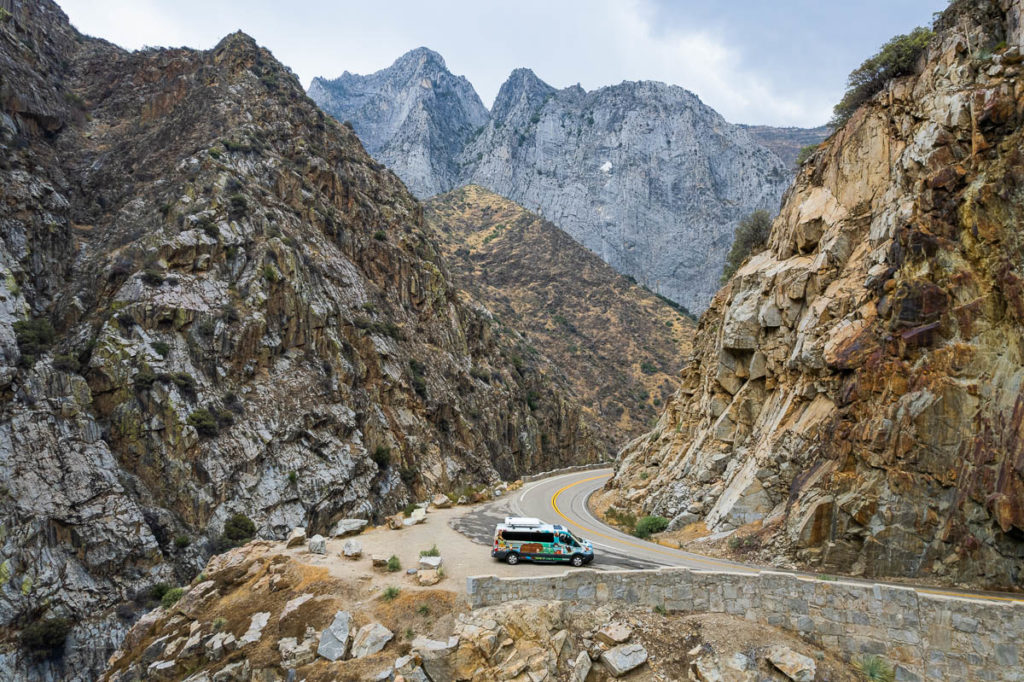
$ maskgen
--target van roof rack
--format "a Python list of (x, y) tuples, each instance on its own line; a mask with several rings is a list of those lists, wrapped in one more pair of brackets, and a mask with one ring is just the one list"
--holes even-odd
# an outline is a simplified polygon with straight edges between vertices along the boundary
[(537, 527), (547, 525), (541, 520), (537, 518), (525, 517), (506, 517), (505, 521), (505, 525), (515, 527)]

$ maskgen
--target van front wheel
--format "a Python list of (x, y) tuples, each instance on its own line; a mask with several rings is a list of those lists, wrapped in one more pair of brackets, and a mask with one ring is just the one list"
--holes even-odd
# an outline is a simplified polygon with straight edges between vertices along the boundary
[(584, 563), (584, 556), (577, 554), (572, 556), (571, 561), (571, 565), (574, 567), (582, 567)]
[(506, 563), (509, 565), (515, 565), (519, 563), (519, 555), (514, 552), (510, 552), (506, 557)]

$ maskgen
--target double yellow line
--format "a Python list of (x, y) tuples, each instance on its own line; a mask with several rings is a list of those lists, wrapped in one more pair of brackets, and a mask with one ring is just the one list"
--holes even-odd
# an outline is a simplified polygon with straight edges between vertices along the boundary
[[(637, 543), (604, 533), (596, 529), (581, 525), (564, 514), (558, 506), (558, 498), (566, 491), (578, 485), (605, 478), (611, 478), (611, 473), (578, 480), (559, 489), (552, 495), (550, 503), (554, 511), (569, 524), (591, 535), (602, 537), (615, 543), (671, 557), (677, 560), (681, 559), (726, 570), (757, 573), (762, 569), (746, 567), (732, 563), (723, 562), (682, 551), (671, 551), (653, 543)], [(880, 583), (900, 587), (909, 587), (922, 594), (977, 600), (987, 600), (1017, 603), (1024, 603), (1024, 598), (1012, 597), (986, 593), (982, 594), (940, 590), (887, 583)], [(814, 574), (806, 574), (807, 577), (814, 577)], [(800, 573), (793, 573), (799, 577)]]

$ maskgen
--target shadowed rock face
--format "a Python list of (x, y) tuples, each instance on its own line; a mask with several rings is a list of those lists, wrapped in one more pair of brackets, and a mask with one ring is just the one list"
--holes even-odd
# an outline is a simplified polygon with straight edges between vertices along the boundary
[(421, 198), (465, 184), (478, 184), (543, 215), (619, 271), (694, 311), (703, 311), (716, 288), (738, 219), (759, 208), (775, 212), (782, 193), (792, 178), (790, 168), (740, 127), (730, 124), (686, 89), (653, 82), (628, 82), (587, 93), (578, 86), (558, 90), (543, 82), (529, 69), (515, 69), (501, 88), (488, 117), (466, 80), (449, 74), (438, 55), (422, 48), (408, 53), (387, 69), (365, 77), (346, 74), (334, 81), (314, 79), (308, 94), (337, 120), (350, 120), (371, 153), (394, 170)]
[[(916, 76), (896, 80), (866, 105), (804, 167), (775, 221), (768, 250), (750, 259), (717, 295), (699, 324), (694, 362), (683, 373), (683, 385), (649, 438), (639, 439), (624, 451), (611, 487), (621, 503), (673, 518), (676, 526), (702, 520), (712, 532), (753, 524), (765, 559), (787, 555), (806, 565), (872, 576), (924, 576), (988, 587), (1018, 587), (1024, 573), (1024, 273), (1021, 132), (1019, 2), (957, 3), (948, 10)], [(986, 53), (1005, 39), (1012, 47), (985, 58)]]
[(694, 324), (672, 305), (624, 277), (548, 221), (483, 188), (472, 185), (435, 197), (425, 203), (425, 220), (434, 231), (460, 287), (469, 290), (501, 319), (527, 331), (534, 346), (543, 350), (566, 377), (610, 451), (646, 430), (677, 386), (677, 377), (683, 358), (690, 354)]
[[(447, 266), (423, 225), (421, 207), (395, 176), (365, 154), (355, 135), (320, 112), (305, 96), (296, 78), (243, 33), (230, 35), (211, 51), (149, 50), (131, 53), (76, 33), (56, 4), (45, 1), (9, 3), (13, 15), (0, 23), (0, 268), (0, 579), (1, 668), (22, 679), (93, 679), (128, 624), (131, 608), (118, 617), (112, 607), (159, 581), (178, 585), (194, 576), (230, 514), (251, 516), (261, 537), (283, 537), (294, 525), (325, 533), (341, 517), (377, 518), (438, 491), (599, 458), (600, 452), (579, 408), (540, 355), (514, 363), (526, 341), (512, 326), (494, 335), (490, 311), (452, 286)], [(38, 619), (60, 617), (73, 622), (63, 661), (36, 665), (14, 646), (18, 629)], [(49, 321), (56, 333), (33, 348), (17, 322), (30, 318)]]

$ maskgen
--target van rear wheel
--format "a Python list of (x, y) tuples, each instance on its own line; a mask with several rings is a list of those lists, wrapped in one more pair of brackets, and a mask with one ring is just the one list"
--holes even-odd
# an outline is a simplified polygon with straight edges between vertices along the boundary
[(509, 565), (515, 565), (519, 563), (519, 555), (514, 552), (510, 552), (506, 557), (506, 563)]
[(584, 563), (584, 556), (577, 554), (572, 556), (571, 561), (571, 565), (574, 567), (582, 567)]

